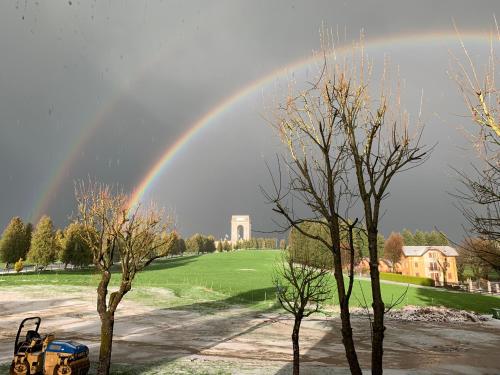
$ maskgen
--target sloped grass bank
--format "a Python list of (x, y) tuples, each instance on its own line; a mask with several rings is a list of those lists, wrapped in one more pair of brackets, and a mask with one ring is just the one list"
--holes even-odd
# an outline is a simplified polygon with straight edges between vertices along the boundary
[(434, 280), (430, 278), (404, 275), (393, 273), (380, 272), (380, 279), (383, 280), (393, 281), (398, 282), (411, 284), (423, 286), (434, 286)]

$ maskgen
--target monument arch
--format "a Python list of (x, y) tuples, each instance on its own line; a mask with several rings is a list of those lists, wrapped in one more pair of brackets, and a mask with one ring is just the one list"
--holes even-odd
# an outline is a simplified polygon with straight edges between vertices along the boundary
[(251, 239), (251, 223), (249, 215), (233, 215), (231, 219), (231, 244), (235, 244), (239, 241)]

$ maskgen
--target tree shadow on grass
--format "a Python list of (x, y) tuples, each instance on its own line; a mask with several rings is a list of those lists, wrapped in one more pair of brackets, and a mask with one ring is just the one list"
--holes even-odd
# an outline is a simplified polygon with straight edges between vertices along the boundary
[(146, 269), (146, 271), (170, 269), (182, 266), (192, 262), (197, 258), (202, 255), (189, 255), (187, 256), (180, 256), (176, 257), (159, 259), (150, 264)]
[[(268, 311), (275, 311), (278, 307), (275, 300), (275, 287), (270, 287), (268, 288), (264, 288), (248, 290), (226, 298), (192, 303), (190, 304), (178, 305), (161, 309), (164, 310), (187, 310), (191, 311), (213, 313), (238, 306), (243, 307), (248, 307), (257, 306), (261, 308), (263, 303), (268, 303), (273, 305), (263, 310)], [(258, 310), (262, 313), (262, 308)]]

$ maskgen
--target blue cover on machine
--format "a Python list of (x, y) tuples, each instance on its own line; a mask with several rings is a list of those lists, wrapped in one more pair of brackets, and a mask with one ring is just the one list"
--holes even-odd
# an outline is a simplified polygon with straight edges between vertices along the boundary
[(53, 341), (47, 346), (46, 352), (54, 352), (61, 353), (76, 354), (84, 352), (88, 352), (88, 346), (72, 341)]

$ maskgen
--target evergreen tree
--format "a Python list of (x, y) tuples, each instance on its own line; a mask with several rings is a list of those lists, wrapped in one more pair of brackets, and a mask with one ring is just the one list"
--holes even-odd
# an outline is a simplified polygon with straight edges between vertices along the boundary
[(184, 239), (183, 238), (179, 238), (178, 243), (178, 254), (182, 254), (181, 255), (185, 252), (186, 252), (186, 243)]
[(413, 237), (415, 247), (416, 246), (425, 246), (426, 244), (426, 237), (424, 233), (420, 230), (416, 230)]
[(13, 217), (4, 231), (0, 243), (0, 255), (1, 261), (8, 264), (17, 262), (21, 258), (25, 259), (29, 242), (26, 235), (26, 229), (22, 221), (19, 217)]
[(30, 250), (28, 254), (28, 259), (38, 265), (46, 266), (52, 262), (54, 262), (56, 257), (58, 247), (56, 242), (55, 233), (51, 219), (47, 216), (43, 216), (38, 223), (33, 233)]
[[(91, 250), (84, 240), (84, 229), (79, 223), (70, 223), (66, 229), (60, 245), (61, 247), (60, 256), (59, 260), (65, 264), (72, 264), (75, 266), (86, 266), (92, 263), (92, 255)], [(56, 233), (56, 239), (58, 236)]]
[(70, 262), (67, 262), (67, 263), (63, 261), (64, 256), (65, 238), (65, 234), (63, 230), (59, 229), (57, 229), (55, 233), (55, 240), (57, 245), (56, 254), (56, 259), (66, 265)]
[(355, 249), (356, 249), (357, 254), (356, 255), (358, 259), (360, 259), (366, 256), (368, 256), (368, 241), (365, 230), (360, 229), (356, 228), (353, 232), (354, 240), (353, 239)]
[(440, 245), (444, 246), (449, 245), (449, 241), (447, 235), (442, 232), (437, 232), (437, 236), (439, 244)]
[(186, 241), (186, 250), (189, 254), (190, 253), (198, 254), (203, 252), (203, 237), (201, 234), (197, 233), (192, 236)]
[(31, 245), (31, 241), (33, 230), (33, 224), (29, 222), (25, 225), (25, 243), (23, 255), (23, 259), (26, 259), (28, 253)]
[(430, 246), (435, 246), (440, 245), (440, 237), (438, 232), (434, 230), (432, 231), (423, 233), (425, 234), (426, 241), (425, 245)]
[(384, 236), (382, 233), (378, 233), (377, 236), (377, 245), (379, 257), (381, 258), (384, 256), (384, 252), (385, 240)]
[(215, 252), (216, 248), (215, 247), (215, 239), (212, 235), (208, 235), (210, 236), (204, 238), (204, 252), (211, 253)]
[(231, 251), (232, 247), (230, 243), (226, 240), (224, 240), (223, 246), (223, 250), (226, 251)]
[(415, 244), (414, 237), (411, 231), (405, 228), (401, 233), (402, 236), (404, 241), (404, 246), (414, 246)]
[(439, 232), (439, 242), (443, 245), (445, 246), (450, 244), (450, 242), (447, 235), (441, 232)]
[(220, 239), (217, 243), (217, 252), (222, 252), (223, 250), (222, 242)]

